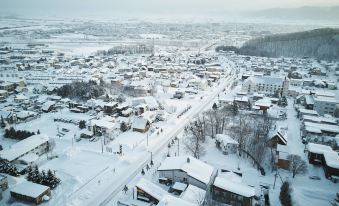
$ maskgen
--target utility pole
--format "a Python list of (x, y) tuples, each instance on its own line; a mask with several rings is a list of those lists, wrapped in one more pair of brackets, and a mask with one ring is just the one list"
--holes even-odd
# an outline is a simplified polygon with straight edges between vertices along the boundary
[(177, 147), (178, 151), (178, 156), (180, 156), (179, 153), (179, 138), (177, 139), (178, 143), (178, 149)]

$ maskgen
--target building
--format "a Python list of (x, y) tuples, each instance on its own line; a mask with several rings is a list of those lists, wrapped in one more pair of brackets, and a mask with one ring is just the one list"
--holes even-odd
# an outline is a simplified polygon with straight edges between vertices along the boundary
[(220, 177), (216, 177), (211, 189), (212, 196), (212, 200), (218, 203), (226, 204), (228, 205), (247, 206), (251, 206), (253, 205), (253, 201), (255, 194), (255, 190), (254, 188), (249, 186), (242, 183), (233, 181), (226, 178)]
[(9, 92), (13, 92), (16, 88), (16, 84), (14, 83), (8, 82), (4, 82), (0, 84), (0, 90), (5, 90)]
[(27, 181), (23, 181), (15, 186), (10, 190), (11, 197), (15, 198), (19, 200), (26, 201), (32, 203), (39, 204), (43, 202), (44, 200), (48, 200), (48, 196), (50, 195), (50, 188), (47, 186), (42, 185)]
[(137, 199), (143, 201), (155, 204), (158, 204), (159, 202), (162, 198), (167, 192), (157, 185), (143, 178), (139, 180), (140, 181), (136, 184), (137, 198)]
[(115, 127), (115, 123), (111, 121), (105, 120), (107, 119), (103, 119), (95, 120), (97, 119), (92, 119), (90, 122), (89, 126), (88, 124), (88, 130), (92, 132), (94, 135), (99, 136), (111, 136)]
[(314, 110), (316, 110), (320, 115), (329, 114), (333, 116), (334, 116), (337, 106), (338, 101), (335, 98), (318, 96), (314, 98)]
[(143, 133), (147, 132), (150, 127), (150, 121), (145, 118), (142, 117), (138, 117), (137, 119), (136, 117), (132, 123), (132, 130), (135, 131)]
[(214, 171), (213, 167), (193, 157), (189, 156), (178, 156), (174, 157), (167, 157), (158, 169), (159, 174), (159, 178), (167, 178), (173, 182), (182, 182), (193, 185), (202, 189), (206, 190), (211, 178)]
[(117, 110), (118, 103), (116, 102), (110, 102), (104, 105), (104, 112), (107, 114), (113, 114), (118, 111)]
[(324, 145), (309, 143), (308, 146), (308, 155), (309, 163), (312, 164), (317, 164), (322, 166), (326, 177), (328, 178), (332, 176), (334, 176), (338, 177), (339, 175), (339, 157), (337, 153), (338, 152), (333, 151), (331, 147)]
[(289, 79), (280, 77), (264, 76), (252, 76), (244, 81), (242, 88), (242, 91), (250, 94), (257, 93), (261, 93), (270, 95), (274, 95), (277, 91), (282, 92), (283, 95), (286, 95), (288, 91), (289, 85)]
[(49, 137), (45, 135), (34, 135), (22, 140), (17, 143), (13, 145), (12, 145), (10, 149), (0, 151), (0, 157), (1, 159), (5, 159), (11, 162), (15, 161), (22, 157), (31, 153), (33, 153), (39, 156), (47, 152), (48, 151), (49, 143)]
[(216, 146), (222, 150), (223, 154), (232, 154), (236, 153), (239, 143), (235, 140), (230, 137), (230, 136), (223, 134), (217, 134), (216, 137)]

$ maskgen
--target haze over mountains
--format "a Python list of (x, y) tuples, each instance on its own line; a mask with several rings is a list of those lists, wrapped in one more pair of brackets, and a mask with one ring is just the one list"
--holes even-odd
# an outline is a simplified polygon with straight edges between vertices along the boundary
[(331, 7), (311, 7), (289, 8), (275, 8), (257, 11), (251, 12), (249, 14), (250, 17), (261, 17), (270, 19), (291, 20), (299, 20), (322, 21), (331, 21), (339, 23), (339, 6), (335, 6)]

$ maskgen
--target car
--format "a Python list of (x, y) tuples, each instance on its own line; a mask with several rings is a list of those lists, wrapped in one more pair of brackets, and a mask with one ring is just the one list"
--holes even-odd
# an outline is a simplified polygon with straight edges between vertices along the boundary
[(319, 180), (322, 179), (318, 176), (309, 176), (310, 179), (315, 180)]

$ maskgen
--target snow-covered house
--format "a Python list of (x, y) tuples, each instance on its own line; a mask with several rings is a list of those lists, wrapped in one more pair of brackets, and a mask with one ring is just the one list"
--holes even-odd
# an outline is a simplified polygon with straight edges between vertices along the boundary
[(42, 108), (42, 111), (47, 113), (53, 110), (56, 102), (52, 101), (48, 101), (43, 104), (41, 110)]
[(139, 200), (152, 203), (157, 205), (162, 198), (167, 192), (157, 185), (143, 178), (142, 179), (141, 178), (137, 184), (136, 183), (137, 199)]
[(218, 203), (230, 205), (248, 206), (252, 206), (253, 205), (253, 201), (255, 194), (255, 190), (254, 188), (244, 184), (240, 182), (236, 182), (226, 178), (221, 177), (217, 176), (219, 177), (216, 177), (211, 189), (212, 194), (212, 198), (218, 205)]
[(106, 103), (104, 106), (104, 112), (107, 114), (114, 114), (117, 110), (118, 103), (116, 102), (108, 102), (110, 103)]
[(132, 123), (132, 130), (135, 131), (144, 133), (147, 132), (150, 127), (151, 124), (149, 120), (145, 118), (141, 117), (138, 117), (134, 119)]
[(182, 182), (196, 186), (202, 189), (206, 190), (207, 186), (209, 183), (214, 170), (215, 169), (211, 166), (193, 157), (189, 156), (178, 156), (174, 157), (167, 157), (158, 169), (159, 174), (159, 178), (167, 178), (175, 182)]
[(225, 154), (232, 154), (236, 152), (239, 144), (237, 141), (233, 139), (229, 136), (225, 134), (217, 134), (216, 137), (216, 143), (217, 147), (221, 149), (224, 155)]
[(41, 204), (44, 200), (48, 200), (48, 196), (49, 196), (51, 192), (49, 187), (47, 186), (42, 185), (27, 181), (24, 181), (14, 186), (10, 191), (11, 197), (13, 197), (20, 200), (36, 204)]
[(41, 155), (47, 152), (49, 145), (49, 137), (45, 135), (40, 134), (38, 135), (34, 135), (27, 138), (18, 142), (17, 144), (12, 145), (10, 149), (0, 151), (0, 157), (1, 159), (5, 159), (11, 162), (15, 161), (24, 156), (31, 153), (38, 155)]
[(115, 123), (106, 119), (95, 119), (91, 120), (88, 126), (87, 125), (88, 130), (92, 132), (94, 135), (101, 136), (101, 135), (106, 136), (111, 136), (112, 133), (114, 128), (115, 128)]
[(309, 143), (307, 148), (308, 152), (308, 159), (310, 164), (315, 164), (322, 165), (325, 173), (325, 177), (337, 176), (338, 178), (339, 174), (339, 158), (338, 154), (335, 151), (334, 152), (330, 146), (322, 145), (313, 143)]

